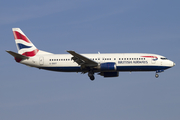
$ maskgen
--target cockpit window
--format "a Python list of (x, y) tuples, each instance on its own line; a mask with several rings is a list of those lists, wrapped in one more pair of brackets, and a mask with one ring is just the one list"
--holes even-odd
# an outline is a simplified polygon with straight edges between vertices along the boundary
[(167, 60), (167, 58), (160, 58), (163, 60)]

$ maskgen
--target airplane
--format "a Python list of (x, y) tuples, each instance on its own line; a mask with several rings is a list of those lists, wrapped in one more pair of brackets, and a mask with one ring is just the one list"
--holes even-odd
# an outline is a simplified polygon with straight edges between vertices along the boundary
[(74, 51), (70, 50), (66, 51), (70, 54), (55, 54), (37, 49), (34, 45), (28, 38), (21, 30), (20, 28), (12, 28), (13, 33), (14, 35), (15, 41), (18, 51), (18, 53), (12, 51), (6, 50), (6, 52), (7, 52), (14, 57), (16, 62), (27, 65), (28, 66), (46, 70), (62, 72), (80, 72), (84, 74), (87, 73), (89, 77), (92, 81), (95, 79), (94, 74), (96, 73), (104, 77), (117, 77), (119, 76), (119, 72), (128, 71), (132, 72), (135, 71), (155, 71), (155, 77), (157, 78), (159, 77), (158, 73), (160, 73), (167, 69), (172, 67), (176, 64), (172, 61), (163, 56), (155, 54), (139, 53), (111, 53), (113, 54), (108, 53), (102, 54), (99, 52), (96, 54), (80, 54)]

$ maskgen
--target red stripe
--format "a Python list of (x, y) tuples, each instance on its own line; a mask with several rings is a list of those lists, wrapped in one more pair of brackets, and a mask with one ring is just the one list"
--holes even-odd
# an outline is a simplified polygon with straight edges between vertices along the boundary
[(152, 58), (158, 58), (155, 56), (142, 56), (140, 57)]
[(32, 57), (36, 55), (39, 50), (37, 49), (34, 50), (29, 52), (26, 52), (21, 55), (23, 55), (28, 57)]
[(27, 37), (16, 31), (13, 31), (14, 36), (15, 40), (20, 39), (29, 43), (31, 43)]

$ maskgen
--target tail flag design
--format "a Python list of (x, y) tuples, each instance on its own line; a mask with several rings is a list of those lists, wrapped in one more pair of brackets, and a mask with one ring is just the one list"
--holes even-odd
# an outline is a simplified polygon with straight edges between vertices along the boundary
[(19, 54), (29, 57), (31, 57), (35, 56), (38, 52), (39, 51), (28, 38), (21, 30), (20, 28), (12, 28), (13, 33), (14, 35), (15, 41), (18, 51)]

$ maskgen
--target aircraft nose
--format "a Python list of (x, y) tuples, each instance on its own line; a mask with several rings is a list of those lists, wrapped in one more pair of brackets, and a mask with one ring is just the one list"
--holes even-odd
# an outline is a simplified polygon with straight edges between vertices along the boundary
[(168, 65), (169, 63), (169, 67), (174, 67), (176, 65), (173, 61), (169, 60)]
[(175, 66), (176, 65), (173, 61), (173, 66)]
[(171, 67), (175, 66), (176, 65), (172, 60), (171, 63)]

